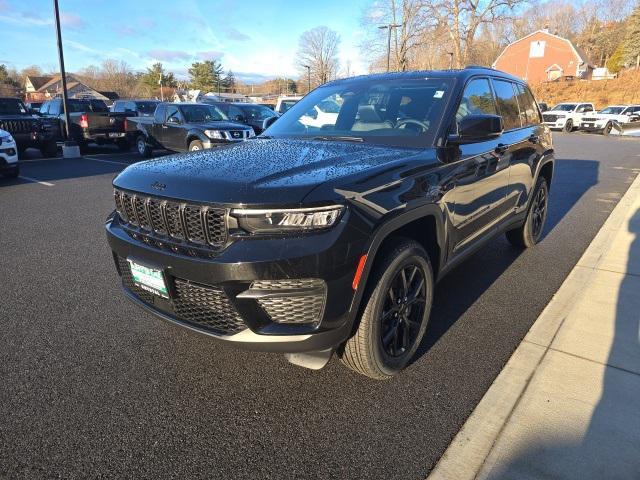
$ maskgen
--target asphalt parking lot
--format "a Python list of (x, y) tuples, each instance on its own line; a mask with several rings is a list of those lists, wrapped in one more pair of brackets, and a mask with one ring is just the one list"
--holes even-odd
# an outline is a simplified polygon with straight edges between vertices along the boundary
[(29, 160), (23, 163), (21, 179), (0, 179), (0, 272), (2, 295), (0, 343), (0, 477), (17, 478), (35, 477), (238, 478), (385, 478), (424, 479), (640, 170), (640, 140), (560, 133), (555, 138), (558, 157), (545, 236), (536, 248), (522, 253), (499, 238), (445, 278), (437, 287), (430, 329), (412, 366), (389, 382), (375, 382), (344, 369), (335, 358), (324, 370), (314, 372), (289, 365), (282, 356), (239, 351), (159, 320), (124, 300), (103, 230), (104, 219), (113, 208), (111, 179), (138, 156), (97, 150), (84, 159)]

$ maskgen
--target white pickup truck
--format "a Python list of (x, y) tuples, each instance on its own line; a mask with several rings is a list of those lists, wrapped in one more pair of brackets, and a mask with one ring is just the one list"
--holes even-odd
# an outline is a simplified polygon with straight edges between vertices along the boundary
[(583, 115), (594, 112), (594, 107), (592, 103), (561, 103), (548, 110), (543, 113), (544, 122), (549, 128), (561, 130), (568, 133), (579, 127), (582, 121)]
[(581, 130), (593, 132), (601, 132), (607, 136), (617, 124), (622, 130), (635, 124), (640, 126), (640, 105), (615, 105), (609, 106), (599, 111), (593, 115), (587, 115), (583, 116), (580, 126)]

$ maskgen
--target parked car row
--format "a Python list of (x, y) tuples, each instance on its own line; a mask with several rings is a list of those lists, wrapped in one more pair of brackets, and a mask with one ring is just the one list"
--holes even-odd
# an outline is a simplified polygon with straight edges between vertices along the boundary
[(544, 111), (543, 116), (545, 124), (553, 130), (560, 130), (569, 133), (576, 130), (591, 132), (598, 132), (607, 135), (615, 128), (621, 131), (631, 128), (640, 128), (640, 105), (617, 105), (609, 106), (597, 112), (592, 103), (561, 103), (548, 110)]

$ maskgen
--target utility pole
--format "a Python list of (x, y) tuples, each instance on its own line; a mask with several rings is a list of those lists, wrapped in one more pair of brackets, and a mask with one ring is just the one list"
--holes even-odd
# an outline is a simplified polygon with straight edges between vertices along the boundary
[(391, 38), (391, 32), (393, 28), (397, 28), (402, 27), (403, 23), (399, 24), (391, 24), (378, 26), (378, 28), (382, 30), (386, 29), (388, 30), (387, 47), (387, 72), (391, 71), (390, 70), (390, 60)]
[(310, 81), (310, 66), (308, 65), (303, 65), (303, 67), (307, 69), (308, 77), (308, 91), (307, 93), (311, 92), (310, 91), (311, 82)]
[(162, 75), (162, 71), (160, 71), (159, 81), (161, 97), (161, 101), (164, 102), (163, 90), (163, 86), (162, 81), (163, 80)]
[(65, 119), (65, 130), (66, 138), (63, 150), (63, 157), (68, 158), (75, 158), (80, 156), (80, 154), (78, 146), (72, 138), (70, 134), (70, 123), (71, 125), (67, 99), (67, 90), (66, 75), (65, 71), (62, 41), (60, 23), (60, 18), (58, 4), (58, 0), (53, 0), (57, 42), (61, 78), (62, 90), (62, 96)]
[(453, 69), (453, 65), (454, 53), (452, 52), (448, 52), (448, 54), (450, 57), (449, 64), (449, 68), (450, 70)]

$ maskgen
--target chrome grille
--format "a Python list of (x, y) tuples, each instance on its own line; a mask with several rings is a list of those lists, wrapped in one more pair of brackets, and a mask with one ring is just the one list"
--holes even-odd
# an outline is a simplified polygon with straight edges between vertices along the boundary
[[(146, 233), (154, 233), (160, 236), (169, 236), (178, 246), (181, 242), (185, 248), (196, 245), (216, 249), (223, 248), (227, 242), (226, 209), (190, 204), (185, 204), (137, 194), (135, 195), (115, 189), (114, 196), (117, 212), (124, 223), (140, 229), (134, 238), (141, 238)], [(147, 241), (151, 246), (158, 243)]]
[(553, 114), (543, 114), (543, 118), (545, 122), (556, 122), (556, 121), (558, 118), (558, 116)]

